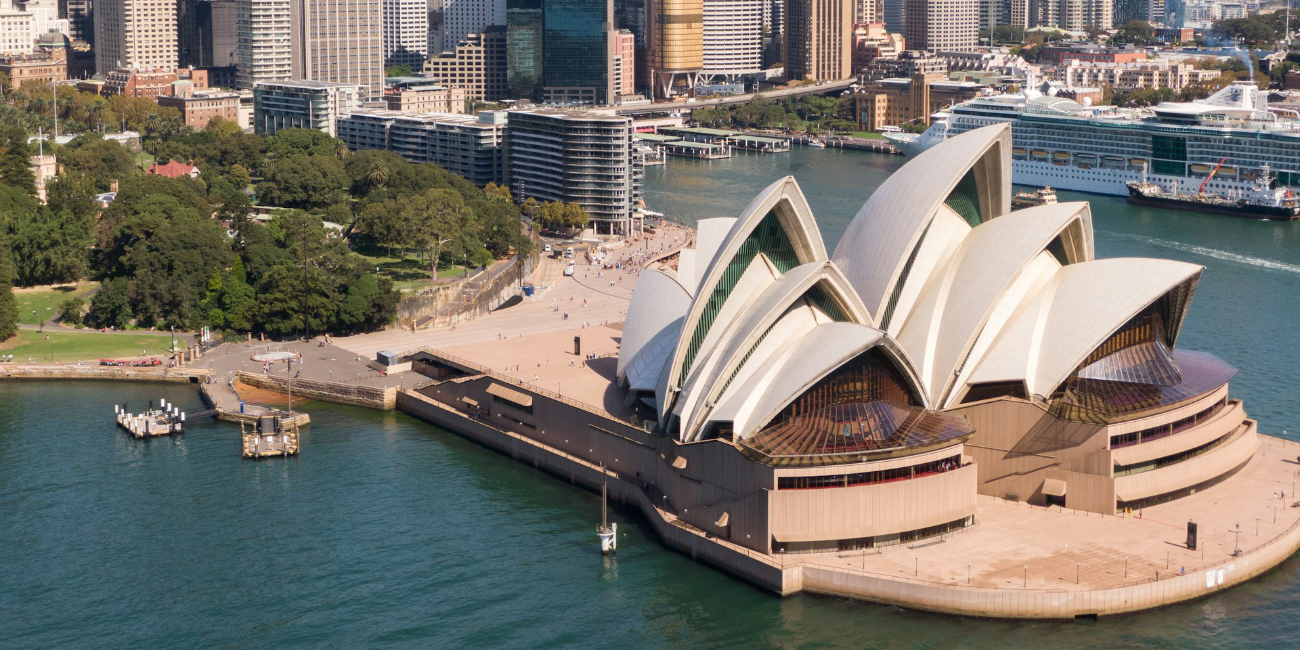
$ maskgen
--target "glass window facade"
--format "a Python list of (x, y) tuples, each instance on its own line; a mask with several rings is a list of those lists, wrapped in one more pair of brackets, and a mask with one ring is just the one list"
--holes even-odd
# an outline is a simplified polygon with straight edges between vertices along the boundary
[(611, 86), (609, 36), (604, 26), (611, 20), (612, 5), (608, 0), (547, 0), (543, 6), (544, 18), (543, 82), (545, 87), (569, 89), (593, 89), (595, 104), (605, 104), (611, 99), (609, 91)]

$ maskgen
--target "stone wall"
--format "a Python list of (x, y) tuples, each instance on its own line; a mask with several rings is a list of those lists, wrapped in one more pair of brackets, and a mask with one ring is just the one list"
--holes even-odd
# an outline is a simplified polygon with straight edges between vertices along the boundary
[(397, 387), (377, 387), (342, 383), (295, 379), (291, 381), (283, 377), (240, 371), (237, 380), (248, 385), (287, 394), (291, 388), (293, 394), (318, 400), (384, 410), (391, 410), (395, 408)]
[(179, 383), (199, 383), (212, 373), (209, 369), (195, 368), (165, 368), (161, 367), (137, 368), (113, 366), (39, 365), (0, 364), (0, 379), (29, 379), (42, 380), (75, 379), (164, 382)]

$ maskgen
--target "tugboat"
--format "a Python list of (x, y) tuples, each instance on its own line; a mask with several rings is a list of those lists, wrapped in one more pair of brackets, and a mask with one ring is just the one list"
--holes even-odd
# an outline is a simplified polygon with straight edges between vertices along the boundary
[(1227, 159), (1224, 159), (1211, 171), (1194, 194), (1166, 191), (1157, 184), (1148, 182), (1144, 169), (1142, 181), (1131, 181), (1126, 184), (1129, 191), (1128, 201), (1133, 204), (1186, 210), (1231, 216), (1275, 220), (1292, 220), (1300, 218), (1300, 202), (1292, 190), (1284, 186), (1272, 187), (1273, 181), (1268, 164), (1261, 166), (1255, 185), (1234, 197), (1205, 193), (1205, 186)]
[(1032, 192), (1020, 192), (1015, 194), (1011, 200), (1012, 209), (1016, 210), (1050, 204), (1054, 204), (1058, 202), (1055, 190), (1049, 187), (1044, 187), (1040, 189)]

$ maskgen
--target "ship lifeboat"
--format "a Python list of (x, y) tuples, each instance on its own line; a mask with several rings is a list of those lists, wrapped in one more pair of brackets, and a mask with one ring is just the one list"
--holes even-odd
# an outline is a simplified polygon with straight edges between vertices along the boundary
[(1254, 180), (1258, 178), (1258, 171), (1254, 170), (1242, 169), (1239, 173), (1239, 178), (1242, 180)]
[(1044, 150), (1033, 150), (1031, 154), (1033, 158), (1040, 159), (1046, 159), (1050, 153)]
[(1013, 148), (1013, 157), (1017, 158), (1022, 159), (1028, 154), (1027, 150), (1023, 148)]
[(1208, 165), (1202, 164), (1191, 164), (1189, 167), (1190, 172), (1194, 174), (1207, 174), (1211, 171), (1212, 167)]
[(1101, 164), (1103, 168), (1122, 169), (1125, 163), (1124, 159), (1120, 156), (1103, 156), (1101, 159)]
[(1221, 166), (1216, 173), (1216, 177), (1233, 178), (1237, 176), (1237, 169), (1233, 167), (1225, 166)]
[(1143, 167), (1148, 166), (1149, 162), (1148, 160), (1140, 158), (1130, 158), (1129, 163), (1134, 166)]
[(1054, 152), (1052, 157), (1053, 157), (1052, 163), (1055, 165), (1064, 166), (1069, 164), (1070, 158), (1070, 154), (1066, 152)]

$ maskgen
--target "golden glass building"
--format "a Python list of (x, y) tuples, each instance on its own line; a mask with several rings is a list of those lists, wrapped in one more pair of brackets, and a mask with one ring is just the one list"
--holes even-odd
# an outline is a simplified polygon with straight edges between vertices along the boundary
[(651, 0), (647, 5), (646, 40), (648, 53), (647, 60), (653, 95), (665, 98), (679, 80), (685, 80), (688, 85), (693, 85), (694, 76), (702, 69), (704, 61), (703, 36), (703, 0)]

